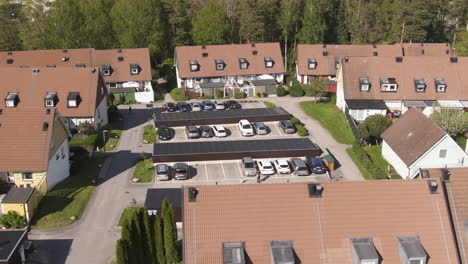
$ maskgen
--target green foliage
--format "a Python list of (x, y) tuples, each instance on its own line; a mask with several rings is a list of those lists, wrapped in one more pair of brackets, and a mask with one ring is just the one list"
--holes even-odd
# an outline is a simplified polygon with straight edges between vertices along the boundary
[(291, 117), (290, 120), (291, 123), (295, 125), (298, 124), (302, 124), (299, 119), (295, 117)]
[(468, 56), (468, 32), (460, 32), (456, 34), (457, 40), (454, 47), (455, 49), (455, 55), (458, 56)]
[(21, 41), (19, 37), (18, 24), (21, 17), (21, 5), (9, 1), (3, 4), (0, 4), (0, 50), (21, 50)]
[(5, 214), (1, 215), (0, 216), (0, 225), (8, 229), (19, 229), (24, 227), (26, 223), (26, 221), (25, 217), (18, 214), (18, 212), (14, 211), (10, 211)]
[(191, 10), (190, 9), (189, 5), (186, 0), (176, 0), (174, 1), (170, 1), (169, 23), (172, 40), (174, 46), (188, 45), (191, 41), (190, 32), (191, 26), (191, 22), (187, 11)]
[(153, 99), (155, 102), (164, 100), (164, 97), (161, 91), (159, 90), (155, 90), (154, 93), (154, 99)]
[(460, 135), (465, 134), (468, 130), (468, 113), (464, 112), (463, 110), (451, 108), (443, 108), (441, 107), (438, 111), (437, 109), (431, 114), (430, 118), (439, 126), (452, 136)]
[(152, 182), (153, 180), (154, 172), (154, 168), (152, 159), (146, 159), (138, 162), (135, 169), (133, 176), (133, 178), (140, 179), (139, 183), (145, 183)]
[(355, 159), (356, 159), (355, 162), (360, 163), (357, 165), (360, 165), (366, 169), (370, 174), (372, 178), (366, 178), (369, 179), (387, 179), (388, 175), (385, 171), (380, 168), (376, 166), (362, 146), (357, 142), (355, 142), (352, 146), (351, 150)]
[(315, 101), (317, 101), (317, 97), (322, 97), (327, 95), (328, 91), (325, 90), (326, 84), (324, 80), (320, 80), (319, 78), (314, 78), (310, 84), (302, 84), (301, 87), (305, 92), (306, 97), (307, 96), (311, 96), (315, 98)]
[(246, 96), (247, 95), (243, 92), (235, 92), (234, 94), (234, 98), (237, 99), (244, 99)]
[(282, 86), (278, 86), (276, 90), (276, 94), (278, 97), (282, 97), (286, 95), (286, 89)]
[(46, 39), (47, 19), (46, 4), (47, 0), (37, 0), (23, 7), (21, 13), (21, 17), (19, 27), (19, 38), (21, 39), (23, 48), (26, 50), (46, 48)]
[(214, 99), (214, 96), (201, 96), (203, 97), (199, 97), (202, 99)]
[(304, 96), (305, 92), (301, 86), (302, 85), (296, 84), (289, 88), (289, 95), (293, 97), (300, 97)]
[(162, 214), (163, 221), (164, 239), (164, 245), (167, 264), (171, 264), (178, 263), (181, 259), (177, 247), (177, 243), (178, 239), (177, 234), (177, 229), (175, 219), (174, 209), (167, 199), (164, 199), (163, 203)]
[(216, 98), (223, 98), (224, 96), (224, 91), (220, 89), (217, 89), (216, 92)]
[(184, 101), (188, 100), (188, 97), (186, 96), (184, 91), (183, 88), (175, 88), (171, 90), (170, 94), (173, 99), (173, 100), (178, 101)]
[(130, 246), (128, 240), (120, 239), (118, 241), (117, 239), (116, 252), (116, 258), (117, 264), (128, 264), (129, 262), (129, 257), (128, 255), (130, 250)]
[(156, 216), (154, 223), (154, 230), (153, 228), (155, 239), (155, 243), (156, 249), (155, 247), (156, 258), (159, 264), (163, 264), (166, 263), (166, 256), (164, 246), (164, 234), (162, 221), (160, 217), (161, 216)]
[(289, 88), (291, 88), (291, 87), (296, 85), (300, 85), (299, 81), (294, 77), (296, 76), (290, 76), (286, 78), (286, 83)]
[(273, 103), (268, 101), (267, 101), (262, 102), (264, 103), (267, 108), (273, 108), (277, 106)]
[(142, 140), (145, 140), (147, 143), (144, 144), (153, 144), (157, 142), (157, 132), (156, 128), (152, 125), (146, 125), (144, 128), (143, 136)]
[(305, 0), (305, 4), (304, 13), (302, 20), (302, 28), (299, 34), (299, 39), (301, 43), (306, 44), (315, 44), (324, 43), (325, 35), (327, 28), (326, 22), (324, 21), (323, 8), (320, 0)]
[(246, 41), (247, 43), (252, 42), (256, 42), (260, 41), (264, 33), (264, 17), (262, 17), (262, 11), (259, 7), (258, 1), (254, 0), (242, 0), (240, 6), (240, 20), (239, 18), (240, 27), (239, 32), (241, 39)]
[(229, 22), (224, 9), (222, 5), (218, 2), (208, 1), (204, 6), (197, 14), (196, 18), (192, 22), (193, 27), (191, 32), (193, 40), (197, 45), (204, 45), (223, 44), (227, 42), (227, 38), (229, 29)]
[(372, 115), (367, 117), (364, 122), (358, 125), (358, 131), (362, 139), (369, 141), (373, 141), (377, 143), (381, 140), (381, 135), (386, 129), (392, 125), (392, 121), (388, 117), (378, 114)]
[(297, 131), (299, 136), (308, 136), (309, 134), (307, 129), (301, 124), (296, 124), (294, 125)]
[(94, 133), (94, 127), (88, 122), (83, 122), (76, 127), (78, 132), (85, 135), (89, 135), (93, 133)]

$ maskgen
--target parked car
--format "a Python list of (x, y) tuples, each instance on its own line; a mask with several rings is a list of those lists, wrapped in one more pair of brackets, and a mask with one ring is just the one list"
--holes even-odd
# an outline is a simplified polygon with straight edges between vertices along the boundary
[(214, 110), (215, 108), (212, 102), (208, 100), (202, 102), (203, 110), (208, 111)]
[(191, 106), (192, 111), (201, 111), (202, 109), (202, 105), (198, 102), (193, 102), (192, 101)]
[(174, 103), (167, 103), (166, 105), (165, 103), (164, 109), (165, 107), (165, 111), (169, 112), (173, 112), (177, 111), (177, 107), (176, 106)]
[(282, 129), (284, 133), (288, 134), (292, 134), (296, 132), (294, 125), (288, 120), (283, 120), (285, 121), (280, 121), (279, 124), (280, 128)]
[(273, 164), (277, 172), (281, 174), (289, 174), (291, 173), (291, 169), (287, 160), (281, 159), (279, 160), (277, 160), (273, 161)]
[(306, 160), (305, 160), (310, 169), (312, 173), (319, 174), (327, 173), (326, 172), (326, 168), (325, 168), (321, 159), (317, 157), (306, 157)]
[(247, 120), (244, 119), (239, 121), (238, 126), (242, 136), (252, 136), (254, 135), (254, 131), (252, 126), (250, 122)]
[(267, 126), (262, 122), (257, 122), (253, 123), (253, 124), (256, 134), (261, 135), (266, 135), (268, 132)]
[(293, 173), (297, 175), (298, 176), (307, 176), (310, 174), (309, 169), (306, 163), (302, 160), (297, 158), (294, 158), (290, 160), (290, 162), (292, 167)]
[(176, 163), (174, 166), (174, 178), (177, 180), (185, 180), (189, 178), (189, 173), (190, 169), (188, 165), (185, 163)]
[(225, 110), (226, 106), (225, 108), (225, 103), (222, 101), (215, 101), (215, 109), (218, 110)]
[(166, 164), (158, 164), (156, 167), (156, 179), (160, 181), (170, 180), (171, 168)]
[(188, 112), (190, 111), (190, 107), (187, 103), (183, 102), (178, 102), (177, 105), (177, 110), (180, 112)]
[(242, 162), (243, 172), (245, 176), (256, 176), (257, 172), (257, 169), (253, 160), (251, 157), (244, 157), (243, 159), (242, 157)]
[(226, 108), (227, 109), (241, 109), (242, 107), (237, 101), (233, 100), (230, 100), (225, 102)]
[(226, 128), (225, 130), (224, 126), (220, 125), (214, 125), (213, 127), (214, 135), (217, 137), (226, 137), (227, 135)]
[(259, 170), (262, 175), (271, 175), (275, 174), (275, 171), (270, 161), (259, 161), (257, 162), (258, 168)]
[(200, 132), (198, 128), (199, 127), (193, 126), (186, 126), (185, 130), (188, 138), (199, 138), (200, 136)]
[(215, 136), (213, 134), (213, 132), (210, 126), (202, 126), (200, 127), (201, 133), (201, 137), (207, 138)]
[(168, 140), (172, 139), (172, 131), (167, 125), (161, 124), (158, 129), (158, 135), (160, 140)]

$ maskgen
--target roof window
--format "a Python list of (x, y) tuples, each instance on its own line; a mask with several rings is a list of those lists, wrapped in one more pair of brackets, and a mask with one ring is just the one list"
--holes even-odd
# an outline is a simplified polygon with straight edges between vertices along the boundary
[(10, 58), (6, 60), (6, 63), (9, 64), (13, 64), (14, 60)]
[(67, 107), (70, 108), (77, 108), (79, 105), (81, 101), (80, 93), (78, 92), (69, 92), (68, 96), (67, 97)]
[(10, 92), (5, 98), (5, 103), (6, 107), (11, 108), (17, 107), (17, 106), (19, 102), (19, 94), (16, 92)]
[(117, 51), (118, 53), (122, 53), (122, 49), (118, 49)]
[(341, 62), (340, 58), (335, 58), (335, 68), (338, 69), (340, 64), (340, 60)]
[(445, 78), (435, 78), (434, 80), (435, 82), (436, 92), (441, 93), (446, 92), (447, 85), (444, 79)]
[(373, 56), (378, 56), (378, 52), (373, 52)]
[(403, 61), (403, 57), (395, 57), (395, 61), (398, 63), (402, 63)]
[(202, 53), (202, 57), (208, 57), (208, 53)]
[(216, 70), (223, 70), (225, 66), (224, 61), (221, 59), (216, 59), (215, 62), (216, 66)]
[(131, 75), (138, 75), (140, 73), (141, 69), (139, 65), (140, 64), (130, 64), (130, 69)]
[(109, 76), (111, 75), (113, 70), (112, 69), (111, 65), (109, 64), (103, 64), (102, 67), (103, 75), (105, 76)]
[(323, 190), (323, 186), (320, 184), (308, 184), (309, 196), (309, 197), (314, 198), (318, 198), (322, 197)]
[(323, 51), (322, 55), (323, 53), (323, 56), (328, 56), (328, 52), (327, 51)]
[(316, 69), (317, 65), (317, 63), (316, 59), (312, 58), (309, 58), (308, 61), (308, 69)]
[(381, 87), (381, 91), (386, 92), (396, 92), (397, 90), (398, 85), (395, 78), (380, 78)]
[(124, 61), (124, 57), (122, 56), (120, 56), (117, 58), (119, 62), (120, 62)]
[(240, 58), (239, 61), (240, 69), (247, 69), (249, 65), (249, 62), (244, 58)]
[(56, 106), (57, 100), (57, 93), (55, 92), (47, 92), (44, 98), (45, 102), (45, 107), (52, 107)]
[(245, 258), (245, 243), (243, 242), (224, 242), (223, 245), (223, 264), (244, 264), (246, 263)]
[(380, 257), (374, 245), (372, 238), (351, 238), (351, 243), (353, 258), (353, 264), (380, 264)]
[(360, 87), (360, 91), (363, 92), (368, 92), (370, 89), (370, 83), (368, 78), (366, 77), (362, 78), (359, 78)]
[(423, 78), (415, 78), (414, 80), (416, 92), (425, 92), (426, 86), (425, 82)]
[(398, 237), (398, 243), (400, 254), (401, 264), (426, 264), (428, 255), (422, 246), (418, 237), (414, 236), (407, 236), (405, 237)]
[(296, 264), (295, 259), (294, 257), (292, 241), (271, 241), (270, 243), (272, 260), (272, 264)]
[(272, 68), (274, 65), (274, 60), (270, 57), (265, 57), (264, 60), (266, 69), (267, 68)]
[(68, 57), (62, 57), (62, 61), (64, 62), (68, 62), (70, 58)]
[(200, 69), (198, 62), (195, 60), (190, 60), (190, 71), (194, 72), (195, 71), (199, 71), (199, 67)]

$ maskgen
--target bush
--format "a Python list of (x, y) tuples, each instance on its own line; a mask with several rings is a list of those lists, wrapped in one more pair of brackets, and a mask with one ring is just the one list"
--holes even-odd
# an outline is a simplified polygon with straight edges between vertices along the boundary
[(290, 96), (295, 97), (300, 97), (304, 96), (305, 93), (301, 86), (298, 83), (297, 85), (293, 85), (293, 86), (289, 88), (289, 92)]
[(264, 103), (267, 108), (272, 108), (277, 106), (273, 103), (268, 101), (267, 101), (262, 102)]
[(202, 96), (201, 99), (214, 99), (214, 96)]
[(268, 93), (267, 92), (263, 92), (262, 95), (262, 97), (266, 98), (267, 96), (268, 98)]
[(117, 121), (119, 119), (120, 115), (118, 108), (114, 105), (112, 105), (108, 107), (108, 116), (109, 122)]
[(20, 229), (24, 227), (26, 222), (26, 219), (15, 211), (10, 211), (6, 214), (0, 215), (0, 225), (8, 229), (12, 228), (13, 229)]
[(290, 122), (295, 125), (298, 124), (302, 124), (299, 119), (295, 117), (291, 117)]
[(367, 153), (358, 142), (354, 142), (352, 146), (352, 151), (355, 153), (356, 157), (367, 170), (377, 179), (386, 179), (388, 175), (387, 174), (386, 172), (379, 168), (374, 164), (370, 158)]
[(309, 134), (307, 129), (301, 124), (295, 124), (295, 127), (297, 131), (299, 136), (308, 136)]
[(164, 97), (161, 91), (154, 91), (154, 101), (157, 101), (164, 100)]
[(234, 98), (237, 99), (244, 99), (246, 96), (247, 95), (243, 92), (238, 92), (234, 93)]
[(282, 86), (278, 86), (276, 90), (276, 95), (279, 97), (285, 96), (286, 94), (286, 89)]
[(80, 124), (77, 126), (77, 131), (80, 133), (87, 135), (94, 133), (94, 128), (89, 122), (85, 122)]
[(185, 94), (184, 90), (181, 88), (175, 88), (171, 90), (170, 95), (172, 96), (173, 100), (178, 101), (184, 101), (188, 100), (188, 98)]
[(286, 78), (286, 83), (288, 87), (291, 87), (296, 85), (300, 85), (299, 81), (294, 77), (296, 76), (290, 76)]
[(223, 98), (224, 96), (224, 91), (219, 89), (217, 90), (216, 91), (216, 98)]

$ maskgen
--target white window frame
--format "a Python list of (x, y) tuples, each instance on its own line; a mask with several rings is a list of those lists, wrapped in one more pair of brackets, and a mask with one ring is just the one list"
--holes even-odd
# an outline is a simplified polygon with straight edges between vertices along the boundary
[(45, 103), (47, 107), (54, 107), (54, 100), (52, 99), (46, 99), (46, 103)]
[(191, 64), (191, 71), (197, 71), (198, 69), (198, 65), (196, 64)]
[(378, 264), (378, 260), (362, 260), (361, 259), (360, 264)]
[(360, 85), (361, 91), (366, 92), (368, 92), (370, 88), (370, 84), (367, 84), (365, 83)]
[(445, 92), (446, 90), (446, 85), (444, 84), (440, 84), (438, 85), (437, 86), (437, 92)]
[(416, 88), (416, 91), (419, 92), (425, 92), (426, 85), (422, 84), (418, 84)]
[(446, 158), (447, 156), (447, 149), (440, 149), (439, 152), (439, 158)]
[(15, 103), (14, 100), (6, 100), (6, 107), (10, 108), (14, 108), (15, 107)]
[[(27, 182), (33, 182), (34, 180), (34, 174), (31, 172), (26, 172), (22, 173), (22, 181)], [(25, 178), (25, 174), (29, 174), (31, 175), (31, 179), (29, 179)]]
[(311, 69), (316, 69), (317, 63), (315, 62), (309, 62), (308, 64), (308, 68)]
[(8, 183), (15, 183), (15, 177), (13, 172), (6, 172), (7, 180)]
[(381, 90), (385, 92), (393, 92), (397, 91), (397, 84), (382, 84)]
[(242, 70), (243, 69), (247, 69), (248, 67), (248, 63), (244, 62), (242, 62), (240, 66)]
[(103, 70), (103, 75), (108, 76), (110, 76), (110, 70), (106, 69), (107, 70)]
[(411, 264), (412, 261), (419, 261), (419, 263), (417, 264), (425, 264), (425, 259), (423, 258), (411, 258), (408, 260), (408, 264)]
[(267, 69), (268, 68), (272, 68), (273, 66), (273, 61), (267, 61), (266, 64)]
[(137, 68), (132, 68), (131, 71), (132, 74), (139, 74), (139, 69)]
[(217, 63), (216, 65), (216, 69), (219, 70), (223, 70), (224, 68), (224, 64), (220, 63)]
[(77, 100), (68, 100), (68, 106), (71, 107), (77, 107)]

